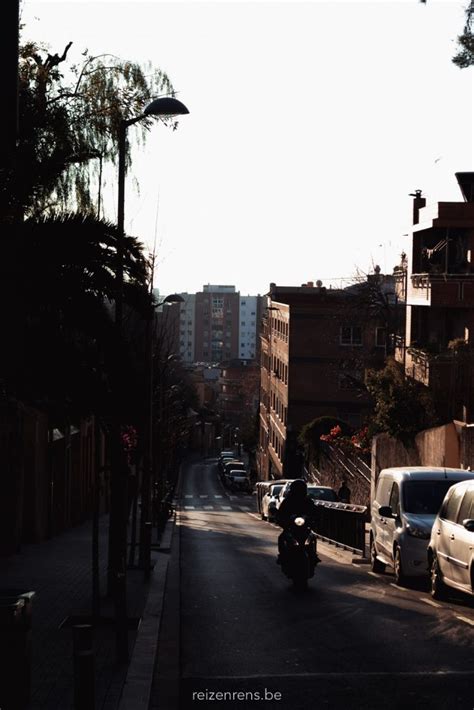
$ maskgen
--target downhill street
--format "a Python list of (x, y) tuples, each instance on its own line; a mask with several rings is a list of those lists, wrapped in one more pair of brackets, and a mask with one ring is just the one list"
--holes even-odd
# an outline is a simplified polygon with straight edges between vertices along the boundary
[[(180, 654), (179, 681), (182, 708), (252, 708), (259, 699), (249, 695), (217, 696), (221, 693), (281, 694), (281, 699), (263, 701), (266, 707), (295, 708), (440, 708), (473, 708), (474, 606), (469, 599), (454, 598), (444, 603), (432, 602), (425, 585), (418, 583), (409, 589), (394, 586), (391, 572), (381, 576), (372, 574), (368, 565), (351, 565), (351, 555), (319, 543), (321, 562), (307, 592), (296, 593), (275, 562), (278, 528), (260, 520), (255, 511), (255, 497), (223, 490), (214, 460), (193, 463), (184, 474), (180, 510), (180, 585), (179, 610), (175, 591), (171, 592), (180, 625)], [(177, 633), (177, 625), (167, 620), (165, 607), (161, 656)]]

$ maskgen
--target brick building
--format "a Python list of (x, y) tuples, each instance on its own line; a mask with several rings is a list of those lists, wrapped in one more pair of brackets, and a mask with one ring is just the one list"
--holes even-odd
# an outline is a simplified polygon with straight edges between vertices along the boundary
[(234, 426), (239, 426), (247, 415), (253, 417), (256, 413), (258, 408), (260, 373), (260, 369), (255, 360), (248, 360), (236, 359), (222, 363), (219, 384), (218, 407), (223, 420)]
[(367, 298), (375, 279), (383, 292), (393, 292), (393, 278), (374, 274), (365, 282), (343, 289), (326, 289), (319, 281), (316, 287), (311, 282), (300, 287), (284, 287), (271, 284), (266, 309), (262, 323), (261, 345), (260, 424), (258, 455), (259, 478), (263, 480), (273, 477), (294, 476), (300, 473), (297, 446), (297, 436), (302, 426), (320, 416), (335, 416), (356, 427), (361, 425), (370, 405), (368, 396), (358, 384), (363, 381), (366, 368), (383, 366), (386, 350), (386, 323)]

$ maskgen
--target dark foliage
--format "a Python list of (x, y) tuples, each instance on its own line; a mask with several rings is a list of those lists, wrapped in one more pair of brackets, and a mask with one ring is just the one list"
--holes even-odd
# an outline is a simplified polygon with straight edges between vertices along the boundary
[[(3, 226), (3, 257), (0, 268), (0, 296), (2, 305), (3, 343), (0, 353), (0, 371), (5, 393), (54, 412), (65, 409), (72, 415), (86, 414), (92, 411), (106, 412), (111, 406), (111, 377), (119, 366), (121, 372), (134, 372), (128, 362), (130, 356), (123, 339), (119, 339), (113, 321), (113, 301), (115, 293), (116, 226), (82, 215), (68, 215), (63, 217), (37, 221), (32, 219), (19, 224)], [(147, 285), (147, 266), (140, 244), (133, 237), (126, 237), (124, 266), (125, 272), (124, 300), (142, 313), (150, 306)], [(133, 386), (126, 376), (123, 383), (124, 402), (133, 399)]]

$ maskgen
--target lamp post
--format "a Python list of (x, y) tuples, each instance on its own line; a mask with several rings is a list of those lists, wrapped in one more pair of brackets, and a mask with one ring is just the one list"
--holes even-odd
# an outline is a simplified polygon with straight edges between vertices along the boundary
[[(141, 494), (140, 541), (140, 556), (139, 563), (143, 567), (146, 579), (148, 579), (150, 572), (151, 534), (151, 487), (153, 464), (153, 407), (154, 363), (154, 344), (153, 329), (155, 309), (167, 304), (180, 303), (185, 300), (178, 294), (170, 294), (162, 301), (151, 305), (146, 325), (146, 371), (145, 394), (146, 408), (144, 420), (143, 439), (144, 443), (143, 450), (143, 464)], [(168, 359), (175, 356), (170, 355)]]
[[(113, 595), (115, 611), (116, 633), (116, 653), (119, 661), (128, 661), (128, 634), (126, 588), (126, 560), (128, 507), (127, 494), (127, 481), (128, 473), (122, 447), (120, 405), (120, 389), (121, 373), (119, 367), (115, 374), (114, 388), (115, 392), (114, 413), (112, 427), (112, 443), (111, 462), (112, 466), (110, 520), (109, 585)], [(151, 102), (140, 116), (129, 119), (121, 119), (119, 127), (118, 154), (118, 220), (116, 269), (115, 320), (117, 342), (121, 343), (123, 314), (124, 252), (125, 245), (124, 218), (126, 161), (126, 137), (128, 127), (150, 116), (167, 116), (180, 115), (189, 113), (188, 109), (179, 101), (172, 97), (161, 97)]]

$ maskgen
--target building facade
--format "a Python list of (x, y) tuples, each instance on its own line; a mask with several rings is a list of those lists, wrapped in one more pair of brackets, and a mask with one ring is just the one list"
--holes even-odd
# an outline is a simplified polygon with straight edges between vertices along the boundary
[(446, 421), (454, 419), (471, 423), (474, 415), (474, 391), (472, 381), (472, 337), (474, 333), (474, 173), (457, 173), (456, 177), (463, 197), (459, 202), (439, 202), (428, 206), (420, 191), (415, 192), (413, 204), (413, 221), (407, 260), (397, 275), (397, 295), (406, 305), (406, 329), (397, 339), (396, 359), (404, 365), (406, 374), (431, 390), (439, 417)]
[(159, 310), (163, 315), (161, 319), (163, 329), (167, 326), (169, 330), (168, 339), (173, 342), (173, 350), (183, 362), (190, 365), (197, 363), (216, 364), (233, 360), (258, 360), (260, 347), (259, 328), (264, 298), (260, 296), (241, 296), (233, 285), (215, 285), (209, 284), (204, 286), (202, 291), (195, 294), (180, 293), (183, 302), (162, 306)]
[(259, 321), (260, 301), (260, 297), (256, 296), (241, 296), (239, 306), (239, 334), (238, 338), (239, 344), (239, 358), (244, 361), (247, 360), (255, 360), (259, 349), (257, 345), (259, 338), (257, 325)]
[[(318, 416), (335, 416), (356, 428), (363, 424), (364, 416), (370, 411), (370, 400), (362, 385), (366, 369), (382, 367), (386, 351), (386, 323), (373, 309), (366, 298), (368, 284), (364, 283), (345, 289), (327, 289), (319, 283), (316, 287), (311, 282), (301, 287), (280, 287), (272, 283), (262, 324), (261, 342), (260, 425), (257, 463), (261, 480), (298, 476), (301, 472), (301, 461), (296, 439), (302, 427)], [(390, 278), (377, 275), (372, 278), (383, 279), (383, 285), (393, 284)]]

